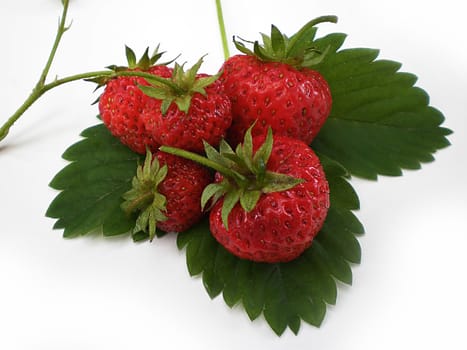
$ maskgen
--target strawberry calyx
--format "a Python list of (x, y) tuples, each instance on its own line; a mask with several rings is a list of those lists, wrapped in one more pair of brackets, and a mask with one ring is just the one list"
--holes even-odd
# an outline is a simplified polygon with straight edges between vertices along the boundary
[(269, 127), (265, 140), (254, 153), (253, 149), (252, 126), (245, 133), (244, 142), (238, 145), (234, 151), (225, 140), (220, 141), (219, 151), (204, 141), (206, 157), (180, 149), (166, 146), (160, 147), (161, 151), (189, 159), (216, 170), (221, 176), (218, 181), (207, 186), (203, 192), (201, 199), (201, 205), (204, 209), (209, 202), (211, 207), (223, 197), (222, 220), (224, 225), (228, 230), (228, 216), (238, 202), (247, 213), (253, 210), (261, 196), (268, 193), (284, 191), (294, 187), (305, 180), (267, 170), (267, 164), (272, 151), (273, 141), (272, 129)]
[[(158, 45), (151, 56), (149, 56), (149, 48), (147, 48), (139, 60), (137, 60), (135, 52), (129, 47), (125, 45), (125, 50), (127, 61), (128, 66), (119, 66), (113, 65), (106, 67), (114, 71), (131, 70), (137, 70), (146, 71), (157, 63), (162, 56), (166, 52), (159, 52), (159, 45)], [(162, 63), (158, 63), (158, 65), (166, 65), (170, 64), (174, 60)]]
[(144, 75), (144, 77), (149, 76), (149, 73), (145, 74), (150, 68), (157, 65), (160, 66), (165, 66), (170, 64), (175, 61), (178, 57), (166, 62), (157, 63), (166, 52), (159, 52), (160, 45), (157, 46), (150, 57), (149, 52), (149, 47), (147, 47), (141, 58), (137, 59), (134, 51), (129, 47), (125, 45), (125, 52), (127, 60), (127, 66), (110, 65), (110, 66), (105, 67), (110, 70), (110, 74), (100, 75), (93, 78), (84, 79), (85, 81), (92, 82), (97, 84), (97, 89), (107, 84), (110, 80), (120, 76), (140, 76)]
[(134, 234), (142, 231), (148, 233), (151, 241), (156, 235), (157, 222), (168, 220), (164, 213), (166, 209), (166, 197), (158, 192), (158, 186), (166, 177), (168, 170), (167, 164), (161, 167), (157, 157), (154, 157), (148, 148), (144, 163), (138, 166), (136, 175), (132, 178), (132, 188), (123, 195), (124, 202), (122, 203), (121, 207), (128, 216), (135, 212), (139, 212), (133, 232)]
[(172, 103), (175, 103), (179, 110), (187, 114), (190, 107), (192, 98), (195, 93), (199, 93), (206, 97), (206, 92), (205, 88), (215, 82), (219, 77), (221, 72), (215, 75), (209, 76), (199, 76), (198, 72), (203, 62), (203, 58), (200, 58), (192, 67), (186, 70), (184, 68), (185, 63), (181, 65), (175, 63), (172, 76), (166, 79), (158, 77), (145, 79), (151, 86), (139, 85), (139, 88), (147, 95), (154, 98), (162, 100), (161, 109), (162, 114), (165, 115)]
[[(320, 49), (315, 45), (314, 38), (317, 30), (316, 25), (325, 22), (337, 23), (337, 16), (321, 16), (310, 21), (303, 26), (297, 33), (290, 37), (284, 34), (274, 25), (271, 26), (271, 35), (262, 34), (262, 44), (257, 41), (249, 41), (239, 38), (234, 37), (233, 41), (236, 47), (240, 52), (257, 57), (259, 60), (267, 62), (279, 62), (287, 64), (297, 68), (309, 68), (321, 62), (324, 58), (329, 48)], [(253, 45), (253, 50), (248, 48), (245, 43)]]

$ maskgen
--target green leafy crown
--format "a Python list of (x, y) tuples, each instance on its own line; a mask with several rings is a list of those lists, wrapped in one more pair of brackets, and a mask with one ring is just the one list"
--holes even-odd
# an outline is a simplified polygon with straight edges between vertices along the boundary
[(161, 63), (157, 63), (165, 52), (159, 52), (159, 44), (153, 54), (149, 57), (149, 48), (147, 48), (141, 58), (138, 60), (133, 50), (127, 46), (125, 46), (126, 55), (128, 66), (122, 66), (112, 65), (105, 67), (116, 73), (113, 75), (108, 75), (87, 79), (86, 80), (97, 84), (97, 89), (105, 85), (112, 79), (119, 76), (119, 72), (126, 72), (125, 76), (132, 76), (128, 71), (138, 71), (132, 74), (143, 77), (150, 86), (138, 84), (138, 87), (147, 95), (157, 99), (162, 100), (161, 109), (162, 114), (165, 115), (172, 103), (175, 103), (179, 110), (187, 114), (190, 107), (192, 98), (195, 92), (206, 96), (206, 88), (217, 80), (221, 74), (221, 72), (215, 75), (199, 77), (198, 73), (203, 61), (203, 56), (190, 68), (185, 71), (184, 64), (180, 65), (176, 61), (171, 78), (165, 78), (152, 74), (143, 74), (156, 65), (168, 65), (174, 62), (178, 57), (169, 61)]
[(161, 111), (165, 116), (171, 104), (175, 103), (180, 111), (187, 113), (189, 109), (193, 95), (199, 93), (205, 96), (206, 92), (205, 88), (215, 82), (219, 78), (220, 73), (211, 76), (201, 77), (196, 76), (203, 62), (203, 58), (200, 58), (197, 63), (189, 69), (185, 71), (183, 66), (176, 63), (171, 78), (166, 79), (155, 76), (151, 78), (146, 79), (150, 86), (139, 85), (139, 88), (147, 95), (154, 98), (162, 100)]
[[(152, 54), (153, 55), (149, 55), (149, 47), (147, 47), (141, 58), (137, 59), (134, 51), (129, 47), (125, 45), (125, 51), (127, 62), (127, 66), (123, 66), (113, 65), (107, 66), (106, 68), (116, 73), (123, 72), (130, 70), (147, 71), (152, 67), (156, 65), (162, 66), (164, 65), (168, 65), (173, 62), (178, 56), (176, 58), (169, 61), (157, 63), (166, 52), (159, 52), (160, 45), (157, 45)], [(105, 86), (110, 80), (114, 78), (113, 76), (105, 75), (101, 75), (94, 78), (84, 79), (87, 81), (92, 82), (97, 84), (96, 90), (103, 86)]]
[[(310, 21), (306, 24), (295, 34), (290, 38), (279, 30), (276, 26), (272, 25), (270, 37), (261, 33), (263, 42), (261, 45), (258, 41), (251, 42), (242, 39), (238, 40), (234, 37), (233, 40), (236, 47), (239, 51), (248, 55), (253, 55), (263, 61), (272, 62), (280, 62), (288, 64), (297, 68), (311, 67), (321, 62), (327, 52), (327, 48), (323, 51), (316, 47), (313, 39), (317, 30), (316, 25), (320, 23), (327, 22), (337, 23), (337, 16), (321, 16)], [(249, 43), (253, 45), (253, 50), (246, 47), (244, 43)]]
[(148, 149), (144, 164), (137, 167), (137, 172), (132, 181), (132, 188), (121, 196), (126, 200), (122, 203), (121, 207), (128, 216), (135, 212), (139, 212), (133, 232), (134, 235), (141, 231), (148, 233), (151, 241), (156, 235), (157, 222), (168, 220), (164, 213), (166, 206), (166, 197), (158, 192), (158, 186), (166, 177), (168, 170), (167, 165), (160, 167), (157, 157), (154, 157)]
[(243, 144), (239, 144), (234, 151), (226, 141), (222, 140), (218, 151), (206, 142), (204, 144), (206, 158), (196, 154), (175, 148), (164, 146), (160, 147), (162, 151), (190, 159), (216, 170), (223, 175), (222, 181), (208, 185), (203, 192), (201, 202), (203, 209), (211, 199), (211, 205), (215, 204), (220, 198), (224, 198), (221, 215), (224, 226), (228, 229), (228, 216), (236, 204), (240, 202), (243, 209), (248, 212), (254, 209), (262, 194), (287, 190), (304, 181), (287, 175), (270, 171), (265, 169), (272, 151), (273, 143), (272, 129), (269, 127), (264, 143), (253, 153), (253, 141), (251, 131), (254, 124), (246, 131)]
[(139, 60), (137, 60), (135, 52), (129, 47), (125, 45), (125, 50), (127, 61), (128, 66), (119, 66), (113, 65), (106, 67), (112, 70), (117, 71), (132, 69), (139, 69), (143, 71), (146, 71), (153, 66), (157, 64), (160, 65), (167, 65), (173, 62), (174, 60), (169, 61), (161, 63), (157, 63), (162, 56), (166, 53), (164, 52), (159, 52), (160, 45), (158, 45), (151, 56), (149, 56), (149, 48), (147, 48)]

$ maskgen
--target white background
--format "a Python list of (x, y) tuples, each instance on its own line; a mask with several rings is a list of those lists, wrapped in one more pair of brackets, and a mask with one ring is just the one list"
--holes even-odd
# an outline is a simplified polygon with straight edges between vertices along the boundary
[[(326, 14), (337, 14), (340, 23), (321, 25), (321, 33), (336, 31), (349, 33), (345, 47), (369, 47), (382, 49), (379, 57), (403, 62), (402, 70), (418, 74), (418, 85), (430, 93), (432, 105), (443, 111), (447, 119), (445, 125), (455, 132), (450, 138), (452, 146), (437, 153), (435, 162), (423, 166), (422, 170), (404, 172), (404, 177), (381, 177), (377, 183), (355, 179), (351, 182), (359, 194), (362, 208), (357, 214), (368, 232), (360, 240), (363, 252), (362, 264), (354, 268), (354, 286), (339, 288), (337, 306), (330, 307), (320, 330), (304, 323), (297, 337), (288, 330), (278, 339), (262, 318), (251, 323), (241, 308), (228, 309), (221, 298), (210, 300), (199, 278), (189, 278), (183, 252), (177, 251), (174, 235), (148, 244), (134, 244), (127, 238), (86, 237), (70, 240), (62, 239), (62, 231), (51, 230), (54, 222), (43, 214), (57, 193), (48, 187), (49, 180), (66, 164), (60, 157), (66, 147), (79, 140), (79, 132), (96, 123), (97, 106), (90, 106), (97, 96), (92, 85), (84, 82), (73, 83), (49, 92), (23, 116), (0, 147), (0, 349), (200, 349), (463, 349), (467, 348), (465, 329), (467, 313), (466, 239), (467, 189), (465, 175), (467, 158), (466, 107), (467, 60), (465, 19), (462, 2), (457, 0), (431, 1), (336, 1), (223, 0), (228, 35), (257, 39), (259, 32), (268, 32), (272, 22), (290, 35), (311, 18)], [(155, 47), (158, 43), (173, 56), (179, 53), (191, 64), (207, 52), (205, 71), (214, 74), (221, 64), (223, 56), (217, 25), (214, 1), (72, 0), (69, 17), (73, 22), (71, 30), (66, 33), (49, 78), (102, 69), (109, 64), (125, 64), (124, 45), (132, 46), (139, 55), (146, 46)], [(26, 98), (37, 79), (50, 50), (61, 8), (58, 0), (0, 1), (1, 74), (0, 95), (0, 122), (6, 120)]]

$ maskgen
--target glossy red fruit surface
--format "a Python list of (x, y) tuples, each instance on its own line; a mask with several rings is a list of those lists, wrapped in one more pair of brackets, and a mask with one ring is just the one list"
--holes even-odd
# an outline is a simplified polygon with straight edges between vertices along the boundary
[[(318, 158), (311, 148), (301, 141), (285, 137), (275, 136), (271, 155), (267, 165), (268, 170), (289, 175), (298, 178), (304, 179), (305, 181), (288, 190), (277, 192), (262, 194), (253, 211), (247, 212), (237, 203), (228, 216), (228, 230), (222, 222), (222, 208), (223, 200), (218, 201), (212, 209), (210, 215), (210, 229), (217, 241), (233, 254), (241, 258), (261, 262), (286, 262), (297, 258), (303, 251), (309, 247), (324, 223), (330, 203), (329, 198), (329, 187), (322, 167)], [(263, 141), (263, 137), (253, 139), (256, 148)]]
[[(225, 137), (226, 133), (232, 122), (231, 105), (229, 98), (225, 93), (223, 84), (218, 80), (205, 88), (206, 94), (195, 93), (192, 97), (190, 106), (187, 113), (180, 111), (176, 104), (172, 103), (166, 113), (156, 113), (150, 118), (145, 118), (145, 128), (152, 136), (155, 142), (160, 144), (179, 148), (199, 153), (204, 152), (203, 140), (207, 142), (214, 147), (218, 145), (221, 139)], [(205, 77), (208, 75), (203, 74), (199, 74), (198, 78)]]
[(246, 55), (235, 55), (225, 62), (222, 68), (223, 73), (220, 79), (224, 84), (227, 93), (231, 99), (233, 119), (228, 135), (229, 142), (233, 145), (240, 143), (247, 129), (256, 121), (256, 125), (252, 132), (253, 136), (265, 133), (268, 126), (272, 127), (274, 134), (298, 139), (309, 144), (317, 134), (326, 120), (331, 110), (332, 99), (328, 84), (319, 72), (306, 68), (297, 69), (287, 64), (276, 62), (264, 62), (254, 56)]
[(183, 232), (196, 223), (202, 218), (203, 214), (200, 203), (203, 190), (212, 180), (211, 172), (206, 168), (192, 161), (162, 152), (156, 152), (156, 156), (161, 166), (167, 165), (168, 172), (164, 180), (158, 186), (158, 192), (166, 197), (166, 209), (164, 213), (168, 220), (158, 222), (157, 227), (161, 230), (167, 232)]
[[(156, 113), (160, 111), (161, 102), (144, 94), (138, 87), (138, 84), (143, 85), (148, 85), (146, 81), (140, 77), (118, 77), (111, 80), (106, 84), (105, 89), (99, 100), (99, 112), (104, 123), (113, 135), (121, 140), (120, 141), (134, 151), (141, 154), (145, 154), (147, 145), (153, 152), (160, 146), (146, 128), (145, 124), (145, 120), (152, 119)], [(147, 72), (164, 78), (170, 77), (172, 73), (172, 69), (162, 65), (157, 65), (150, 68)]]

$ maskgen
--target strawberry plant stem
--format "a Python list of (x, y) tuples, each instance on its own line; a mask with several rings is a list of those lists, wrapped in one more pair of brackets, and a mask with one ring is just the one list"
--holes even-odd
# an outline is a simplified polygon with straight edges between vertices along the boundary
[(66, 20), (69, 4), (69, 0), (63, 0), (63, 11), (61, 16), (54, 43), (51, 52), (37, 84), (39, 86), (44, 85), (51, 66), (56, 53), (60, 42), (63, 35), (71, 26), (65, 26)]
[(83, 80), (97, 78), (106, 78), (110, 79), (122, 76), (135, 76), (159, 81), (165, 84), (172, 86), (176, 90), (180, 90), (179, 87), (164, 79), (160, 79), (153, 75), (148, 73), (135, 71), (124, 71), (116, 72), (108, 70), (110, 71), (97, 71), (78, 74), (55, 80), (47, 84), (41, 83), (37, 84), (29, 96), (18, 109), (4, 124), (0, 129), (0, 141), (6, 137), (12, 125), (23, 115), (26, 110), (46, 92), (54, 88), (67, 83), (79, 80)]
[(63, 9), (57, 32), (52, 49), (50, 53), (47, 61), (39, 79), (29, 96), (23, 103), (0, 128), (0, 142), (7, 136), (11, 127), (28, 109), (34, 103), (46, 92), (63, 84), (79, 80), (93, 79), (98, 78), (106, 78), (110, 79), (120, 76), (136, 76), (156, 81), (169, 86), (177, 93), (184, 94), (183, 90), (175, 84), (167, 80), (148, 73), (137, 71), (110, 71), (112, 70), (82, 73), (55, 80), (46, 84), (46, 80), (51, 66), (63, 34), (70, 28), (65, 24), (69, 5), (69, 0), (63, 0)]
[(63, 6), (62, 14), (60, 18), (59, 24), (53, 46), (45, 66), (38, 81), (29, 96), (13, 115), (10, 117), (0, 129), (0, 141), (4, 139), (7, 135), (11, 126), (15, 123), (30, 106), (45, 92), (43, 89), (48, 74), (57, 50), (61, 39), (63, 35), (69, 28), (65, 25), (69, 4), (69, 0), (62, 0)]
[(222, 44), (224, 55), (225, 60), (227, 60), (230, 56), (226, 33), (224, 20), (222, 8), (221, 0), (216, 0), (216, 6), (218, 21), (219, 28), (222, 42)]
[(234, 179), (245, 188), (248, 184), (248, 179), (240, 173), (236, 172), (229, 168), (224, 166), (217, 162), (211, 160), (198, 154), (192, 152), (177, 148), (168, 146), (161, 146), (160, 149), (161, 151), (187, 159), (191, 160), (200, 164), (207, 167), (217, 171), (223, 175)]

